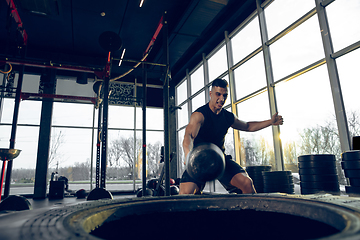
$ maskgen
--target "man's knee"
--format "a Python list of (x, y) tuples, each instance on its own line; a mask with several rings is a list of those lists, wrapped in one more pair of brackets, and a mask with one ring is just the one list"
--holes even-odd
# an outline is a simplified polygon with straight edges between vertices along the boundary
[(256, 191), (254, 188), (253, 182), (251, 178), (245, 173), (240, 173), (236, 175), (235, 175), (231, 181), (231, 184), (236, 187), (242, 190), (243, 193), (255, 193)]
[(246, 189), (246, 192), (254, 192), (254, 187), (252, 179), (249, 177), (247, 175), (244, 181), (244, 189)]
[(194, 194), (199, 191), (199, 187), (194, 183), (190, 182), (183, 182), (185, 183), (180, 183), (179, 188), (179, 193), (180, 195), (185, 194)]

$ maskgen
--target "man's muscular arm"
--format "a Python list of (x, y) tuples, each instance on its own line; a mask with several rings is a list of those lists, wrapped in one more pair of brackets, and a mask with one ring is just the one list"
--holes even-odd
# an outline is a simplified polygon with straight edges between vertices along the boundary
[(191, 150), (193, 146), (193, 142), (197, 135), (199, 131), (202, 124), (203, 124), (204, 120), (203, 114), (198, 112), (195, 112), (191, 115), (190, 120), (190, 121), (185, 130), (185, 133), (183, 141), (183, 148), (185, 156), (185, 160), (188, 154)]
[(256, 121), (246, 122), (242, 121), (235, 117), (234, 123), (232, 125), (233, 128), (239, 130), (251, 132), (257, 131), (270, 126), (273, 125), (282, 125), (283, 123), (283, 119), (281, 115), (278, 115), (278, 113), (275, 113), (272, 117), (271, 119), (263, 121)]

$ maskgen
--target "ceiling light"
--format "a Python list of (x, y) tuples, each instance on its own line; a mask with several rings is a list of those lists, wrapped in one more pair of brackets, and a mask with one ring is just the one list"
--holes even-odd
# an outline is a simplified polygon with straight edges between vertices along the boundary
[(29, 12), (36, 14), (41, 15), (42, 15), (46, 16), (47, 14), (43, 12), (33, 10)]
[(125, 50), (127, 49), (124, 48), (119, 61), (119, 65), (117, 66), (120, 66), (122, 62), (123, 56), (124, 58)]
[(140, 3), (139, 7), (142, 7), (144, 2), (144, 0), (141, 0)]

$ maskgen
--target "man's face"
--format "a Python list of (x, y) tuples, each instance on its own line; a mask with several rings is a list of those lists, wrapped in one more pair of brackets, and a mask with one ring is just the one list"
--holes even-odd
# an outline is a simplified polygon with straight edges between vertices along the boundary
[(228, 92), (227, 88), (217, 87), (219, 86), (213, 86), (210, 92), (210, 104), (217, 109), (221, 109), (224, 105), (228, 95)]

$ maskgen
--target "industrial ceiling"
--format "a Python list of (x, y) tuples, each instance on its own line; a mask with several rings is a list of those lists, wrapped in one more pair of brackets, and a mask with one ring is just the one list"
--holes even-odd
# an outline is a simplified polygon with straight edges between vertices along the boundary
[[(117, 81), (134, 82), (135, 78), (142, 78), (143, 74), (142, 65), (134, 69), (137, 64), (146, 55), (145, 61), (149, 63), (166, 64), (164, 52), (168, 51), (171, 77), (170, 85), (174, 86), (185, 77), (186, 70), (194, 67), (201, 61), (203, 53), (207, 54), (224, 39), (224, 31), (232, 31), (256, 9), (256, 0), (145, 0), (140, 8), (140, 0), (2, 0), (0, 4), (0, 69), (4, 69), (5, 62), (12, 63), (15, 70), (19, 70), (21, 65), (25, 65), (25, 73), (40, 73), (45, 68), (57, 68), (57, 74), (75, 76), (81, 71), (89, 72), (89, 77), (95, 77), (96, 73), (103, 71), (108, 60), (109, 50), (104, 45), (112, 46), (110, 64), (110, 78), (115, 78), (131, 71)], [(165, 68), (157, 65), (146, 64), (148, 84), (163, 86)], [(124, 49), (126, 50), (120, 67), (119, 60)], [(166, 38), (164, 34), (167, 30), (168, 45), (164, 44)], [(121, 43), (114, 36), (119, 37)]]

